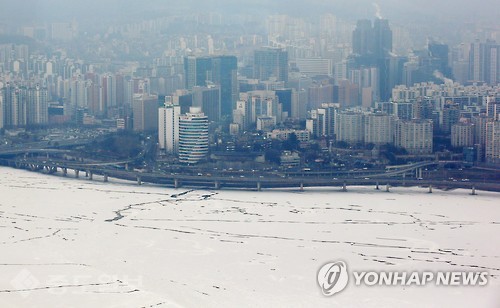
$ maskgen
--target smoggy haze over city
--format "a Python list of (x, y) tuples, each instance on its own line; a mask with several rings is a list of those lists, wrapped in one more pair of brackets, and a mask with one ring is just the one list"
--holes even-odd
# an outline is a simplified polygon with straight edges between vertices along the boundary
[(378, 13), (381, 17), (401, 22), (409, 20), (427, 22), (451, 22), (455, 23), (478, 22), (491, 22), (498, 18), (497, 0), (466, 1), (446, 0), (437, 1), (427, 0), (380, 0), (376, 1), (368, 0), (332, 0), (328, 1), (322, 0), (301, 1), (293, 0), (289, 1), (281, 0), (268, 1), (258, 0), (246, 1), (216, 0), (204, 1), (190, 0), (186, 1), (172, 0), (125, 1), (113, 0), (100, 1), (96, 0), (87, 1), (63, 0), (28, 0), (16, 2), (2, 0), (0, 16), (4, 22), (57, 21), (74, 18), (81, 22), (95, 18), (104, 19), (124, 18), (154, 15), (169, 15), (178, 13), (214, 11), (224, 14), (287, 14), (309, 18), (324, 13), (331, 13), (340, 17), (353, 20), (364, 18), (375, 17)]

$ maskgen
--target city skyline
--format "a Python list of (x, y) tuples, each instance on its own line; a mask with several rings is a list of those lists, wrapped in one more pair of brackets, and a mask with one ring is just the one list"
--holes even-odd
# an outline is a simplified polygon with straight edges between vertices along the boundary
[(129, 307), (322, 307), (341, 306), (400, 307), (405, 306), (500, 307), (500, 247), (484, 239), (500, 227), (500, 28), (497, 0), (466, 1), (396, 0), (247, 0), (103, 0), (40, 0), (0, 1), (0, 247), (0, 306)]

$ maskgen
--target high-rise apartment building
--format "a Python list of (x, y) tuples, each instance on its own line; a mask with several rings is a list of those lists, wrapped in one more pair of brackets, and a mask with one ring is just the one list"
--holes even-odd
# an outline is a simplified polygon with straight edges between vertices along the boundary
[(383, 144), (392, 143), (394, 138), (394, 134), (393, 130), (394, 124), (394, 116), (383, 113), (373, 113), (364, 115), (364, 143)]
[(27, 123), (27, 102), (26, 95), (27, 93), (26, 88), (17, 86), (8, 82), (1, 90), (1, 96), (2, 94), (4, 109), (3, 107), (4, 126), (7, 127), (25, 126)]
[(495, 121), (491, 122), (486, 122), (486, 143), (485, 152), (486, 162), (491, 163), (500, 164), (500, 121)]
[(15, 85), (16, 84), (7, 83), (4, 87), (0, 89), (0, 113), (1, 119), (0, 121), (1, 127), (13, 127), (35, 125), (42, 125), (48, 123), (48, 89), (37, 85), (33, 87), (27, 87)]
[(423, 154), (431, 154), (433, 149), (433, 125), (432, 120), (418, 119), (408, 121), (402, 120), (397, 120), (395, 128), (395, 145), (405, 149), (410, 154), (416, 155)]
[(44, 88), (37, 84), (36, 86), (28, 89), (27, 96), (27, 125), (42, 125), (48, 123), (48, 92), (47, 88)]
[(0, 129), (4, 128), (4, 119), (5, 109), (4, 98), (2, 89), (0, 89)]
[[(460, 106), (457, 104), (450, 103), (445, 105), (442, 111), (441, 122), (440, 128), (443, 132), (448, 133), (450, 133), (453, 125), (459, 122), (460, 116)], [(423, 117), (421, 118), (425, 118), (427, 117)]]
[(356, 143), (364, 141), (364, 117), (363, 113), (357, 112), (348, 111), (346, 112), (338, 113), (335, 122), (335, 132), (337, 141), (342, 141), (350, 143)]
[(471, 123), (465, 123), (459, 122), (459, 123), (452, 125), (451, 132), (451, 143), (452, 147), (470, 147), (474, 145), (474, 125)]

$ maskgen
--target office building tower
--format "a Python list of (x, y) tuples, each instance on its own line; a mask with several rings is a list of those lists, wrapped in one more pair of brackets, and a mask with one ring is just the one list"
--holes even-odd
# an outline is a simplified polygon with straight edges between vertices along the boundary
[(251, 91), (241, 95), (241, 98), (248, 101), (250, 105), (251, 115), (251, 122), (256, 124), (258, 116), (267, 116), (272, 117), (273, 115), (276, 119), (276, 123), (281, 123), (282, 119), (282, 106), (279, 100), (274, 91)]
[(333, 76), (333, 65), (331, 59), (321, 58), (298, 58), (294, 61), (300, 73), (301, 73), (307, 76), (319, 76), (317, 75), (326, 76)]
[(254, 64), (253, 68), (254, 72), (254, 78), (261, 80), (276, 79), (274, 80), (288, 82), (288, 52), (279, 48), (266, 47), (262, 49), (254, 51)]
[(164, 106), (159, 108), (158, 129), (159, 145), (160, 149), (164, 150), (170, 154), (175, 154), (178, 152), (179, 134), (179, 117), (181, 113), (180, 105), (172, 103), (172, 97), (168, 96), (165, 98), (165, 102)]
[(451, 68), (449, 65), (449, 49), (448, 45), (441, 43), (436, 42), (432, 41), (428, 43), (428, 52), (435, 69), (442, 73), (444, 77), (448, 78), (452, 78)]
[(338, 89), (338, 103), (339, 101), (341, 107), (350, 107), (359, 105), (359, 89), (357, 84), (354, 84), (348, 80), (342, 80), (339, 82)]
[(233, 112), (233, 123), (239, 125), (239, 130), (244, 131), (250, 128), (252, 123), (252, 119), (251, 104), (248, 100), (239, 100), (236, 104), (236, 108)]
[(189, 113), (180, 116), (179, 123), (179, 160), (181, 163), (192, 164), (198, 163), (206, 159), (208, 155), (208, 118), (202, 113), (200, 108), (195, 107), (191, 107)]
[(357, 24), (352, 36), (352, 43), (353, 53), (357, 55), (363, 56), (373, 54), (373, 47), (372, 22), (369, 20), (358, 20)]
[(321, 83), (319, 84), (314, 84), (308, 88), (308, 95), (309, 109), (315, 109), (320, 108), (321, 104), (326, 103), (334, 103), (333, 95), (334, 93), (334, 84), (327, 84)]
[(396, 121), (395, 130), (395, 137), (394, 142), (397, 147), (404, 148), (408, 153), (413, 155), (430, 154), (432, 153), (433, 145), (433, 125), (431, 120), (421, 119), (415, 119), (410, 121), (400, 120)]
[(190, 107), (192, 107), (193, 97), (192, 92), (189, 91), (184, 89), (185, 90), (177, 90), (173, 93), (172, 94), (172, 99), (173, 103), (180, 106), (181, 108), (181, 114), (184, 114), (189, 112)]
[(190, 90), (196, 86), (208, 86), (212, 84), (218, 85), (220, 86), (221, 108), (221, 116), (226, 117), (231, 117), (234, 108), (238, 97), (237, 66), (237, 58), (234, 56), (219, 56), (201, 57), (189, 56), (184, 58), (184, 70), (185, 74), (186, 88)]
[(305, 119), (307, 116), (307, 91), (303, 89), (298, 91), (294, 89), (293, 88), (292, 97), (292, 112), (291, 117), (294, 118)]
[(279, 103), (281, 103), (283, 112), (286, 112), (288, 117), (292, 117), (292, 110), (293, 94), (293, 90), (291, 89), (279, 89), (275, 90), (276, 95), (278, 98)]
[(374, 56), (378, 59), (384, 58), (389, 56), (392, 51), (393, 44), (392, 39), (392, 31), (389, 26), (389, 23), (387, 19), (382, 19), (378, 18), (374, 20), (373, 31), (373, 50)]
[(135, 94), (133, 100), (133, 104), (132, 108), (133, 112), (133, 130), (142, 132), (143, 131), (158, 131), (158, 97), (153, 95), (144, 94)]
[(208, 117), (209, 122), (216, 122), (220, 120), (221, 116), (221, 90), (219, 86), (211, 85), (207, 87), (196, 86), (192, 88), (192, 106), (201, 108), (202, 112)]
[(376, 19), (373, 24), (368, 20), (362, 20), (358, 21), (357, 26), (353, 32), (352, 41), (353, 39), (353, 54), (349, 57), (347, 65), (347, 73), (353, 69), (360, 69), (368, 67), (376, 68), (378, 72), (378, 81), (377, 79), (378, 90), (375, 92), (380, 100), (387, 101), (390, 97), (392, 88), (398, 80), (397, 76), (393, 76), (398, 73), (399, 63), (398, 59), (392, 55), (392, 31), (389, 26), (388, 20), (384, 19)]
[(389, 26), (388, 20), (376, 18), (372, 27), (372, 22), (369, 20), (359, 20), (352, 36), (353, 54), (359, 56), (372, 64), (375, 59), (380, 59), (388, 56), (392, 51), (392, 31)]
[(497, 85), (500, 81), (500, 44), (489, 40), (484, 43), (477, 41), (471, 44), (469, 55), (469, 78), (475, 82), (485, 82), (491, 85)]

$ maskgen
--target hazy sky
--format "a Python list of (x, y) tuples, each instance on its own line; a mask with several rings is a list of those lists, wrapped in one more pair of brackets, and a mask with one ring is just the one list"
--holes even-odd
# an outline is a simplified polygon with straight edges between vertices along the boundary
[(485, 20), (493, 21), (500, 19), (499, 12), (500, 0), (480, 0), (476, 1), (464, 0), (322, 0), (248, 0), (244, 1), (238, 0), (84, 0), (21, 0), (17, 1), (5, 0), (0, 0), (0, 22), (7, 23), (29, 23), (35, 21), (48, 21), (75, 18), (83, 21), (91, 17), (102, 19), (122, 17), (137, 17), (143, 14), (166, 14), (177, 13), (180, 9), (184, 13), (213, 11), (227, 13), (263, 12), (261, 14), (288, 14), (307, 17), (329, 12), (340, 17), (353, 20), (374, 17), (376, 10), (374, 3), (378, 4), (382, 17), (397, 21), (426, 19), (462, 21)]

